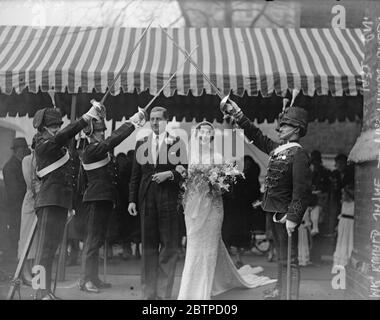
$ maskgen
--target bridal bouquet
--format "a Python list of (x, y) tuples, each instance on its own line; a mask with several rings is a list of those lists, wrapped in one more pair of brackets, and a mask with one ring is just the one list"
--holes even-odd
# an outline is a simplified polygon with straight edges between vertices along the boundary
[(229, 191), (231, 186), (236, 183), (237, 177), (242, 176), (244, 179), (244, 174), (237, 168), (237, 164), (230, 162), (229, 163), (210, 165), (205, 165), (199, 164), (190, 166), (187, 172), (187, 176), (184, 182), (184, 186), (183, 186), (185, 190), (190, 187), (197, 188), (199, 192), (203, 192), (215, 194), (222, 194)]

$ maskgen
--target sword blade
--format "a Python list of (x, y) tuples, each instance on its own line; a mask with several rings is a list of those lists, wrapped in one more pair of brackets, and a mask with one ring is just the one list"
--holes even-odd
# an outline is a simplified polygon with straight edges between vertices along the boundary
[(199, 67), (195, 61), (190, 57), (189, 53), (178, 44), (166, 31), (160, 24), (159, 26), (161, 29), (165, 34), (181, 52), (188, 58), (190, 62), (205, 79), (214, 89), (220, 98), (223, 99), (224, 95), (223, 94), (210, 79)]
[(119, 77), (121, 76), (121, 74), (124, 70), (130, 61), (132, 57), (133, 54), (145, 36), (150, 27), (153, 22), (154, 19), (152, 19), (148, 26), (145, 29), (141, 35), (139, 39), (131, 51), (128, 55), (122, 67), (110, 85), (108, 89), (102, 99), (100, 103), (103, 104), (105, 100), (111, 91)]
[(192, 49), (189, 55), (188, 56), (180, 66), (170, 77), (165, 83), (163, 86), (149, 102), (149, 103), (142, 109), (146, 111), (152, 104), (154, 101), (160, 94), (170, 83), (171, 81), (174, 77), (183, 67), (190, 57), (195, 51), (198, 47), (198, 45)]

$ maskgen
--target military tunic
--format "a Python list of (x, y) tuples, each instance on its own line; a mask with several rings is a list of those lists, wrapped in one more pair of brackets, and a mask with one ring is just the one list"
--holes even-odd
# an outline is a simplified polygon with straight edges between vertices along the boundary
[[(87, 181), (87, 185), (83, 199), (84, 202), (97, 201), (109, 201), (116, 203), (117, 199), (116, 176), (116, 167), (113, 161), (111, 161), (106, 165), (93, 170), (86, 171)], [(108, 152), (110, 151), (118, 145), (130, 135), (135, 129), (134, 124), (127, 122), (114, 131), (111, 136), (101, 142), (91, 143), (84, 150), (82, 157), (82, 162), (86, 165), (103, 160), (109, 156)]]
[[(58, 206), (68, 209), (72, 209), (73, 195), (73, 190), (75, 186), (75, 169), (72, 157), (70, 155), (70, 160), (65, 163), (64, 165), (43, 177), (40, 191), (37, 196), (35, 208), (39, 208), (49, 206)], [(37, 172), (63, 157), (67, 151), (68, 143), (73, 137), (85, 127), (87, 126), (87, 122), (83, 119), (80, 119), (59, 131), (55, 136), (50, 135), (47, 131), (41, 133), (37, 133), (36, 138), (36, 145), (35, 150), (37, 165)]]
[(275, 154), (275, 149), (281, 145), (261, 133), (261, 131), (246, 117), (244, 116), (239, 122), (240, 127), (244, 129), (246, 136), (262, 151), (266, 153), (270, 156), (265, 181), (265, 188), (262, 205), (263, 209), (268, 212), (279, 213), (279, 218), (287, 213), (287, 220), (300, 224), (310, 200), (311, 190), (311, 172), (309, 167), (310, 163), (309, 157), (307, 153), (302, 147), (294, 146)]
[[(41, 186), (36, 198), (36, 213), (38, 217), (37, 232), (38, 239), (37, 240), (38, 245), (34, 264), (44, 266), (46, 273), (46, 288), (37, 290), (37, 298), (41, 298), (47, 295), (51, 290), (52, 265), (57, 248), (62, 239), (65, 224), (67, 217), (68, 209), (72, 209), (73, 197), (73, 189), (75, 185), (75, 178), (73, 162), (71, 156), (69, 160), (58, 168), (42, 177), (41, 182)], [(66, 148), (70, 140), (88, 124), (84, 119), (80, 119), (64, 128), (53, 136), (46, 131), (37, 133), (35, 151), (37, 166), (37, 172), (47, 167), (63, 157), (68, 152)]]

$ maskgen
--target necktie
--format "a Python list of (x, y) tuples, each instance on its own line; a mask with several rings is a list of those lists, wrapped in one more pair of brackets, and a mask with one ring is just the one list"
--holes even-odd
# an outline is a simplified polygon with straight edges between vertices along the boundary
[(156, 135), (155, 140), (155, 152), (154, 157), (153, 161), (154, 159), (154, 163), (156, 166), (159, 150), (159, 137), (160, 136)]

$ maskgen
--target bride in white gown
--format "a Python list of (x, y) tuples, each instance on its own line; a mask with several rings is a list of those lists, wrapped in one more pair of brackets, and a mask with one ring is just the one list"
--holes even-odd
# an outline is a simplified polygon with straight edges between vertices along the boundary
[[(221, 232), (224, 212), (223, 207), (222, 195), (209, 192), (209, 184), (200, 178), (190, 180), (194, 182), (187, 183), (184, 199), (184, 209), (187, 241), (185, 263), (183, 270), (178, 300), (208, 300), (213, 296), (217, 295), (233, 288), (253, 288), (277, 281), (264, 276), (259, 276), (255, 274), (262, 271), (261, 267), (253, 268), (247, 265), (237, 270), (222, 240)], [(196, 126), (194, 137), (201, 145), (202, 152), (191, 150), (189, 154), (189, 170), (194, 169), (198, 166), (213, 165), (219, 160), (223, 160), (221, 155), (213, 152), (212, 142), (215, 130), (212, 124), (208, 122), (202, 122)]]

